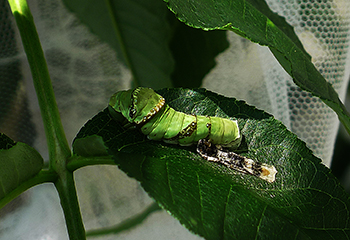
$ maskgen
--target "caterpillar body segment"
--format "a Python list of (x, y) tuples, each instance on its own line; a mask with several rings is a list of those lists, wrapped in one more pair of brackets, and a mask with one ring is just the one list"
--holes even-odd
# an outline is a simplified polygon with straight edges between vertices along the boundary
[(110, 99), (109, 105), (113, 110), (122, 114), (129, 122), (134, 124), (140, 128), (143, 134), (147, 135), (150, 140), (162, 140), (168, 143), (179, 144), (185, 146), (195, 144), (201, 139), (209, 139), (213, 144), (217, 144), (229, 148), (237, 148), (240, 144), (241, 140), (241, 136), (238, 125), (236, 120), (217, 117), (186, 114), (175, 110), (168, 105), (163, 97), (149, 88), (138, 87), (132, 90), (122, 91), (115, 93)]

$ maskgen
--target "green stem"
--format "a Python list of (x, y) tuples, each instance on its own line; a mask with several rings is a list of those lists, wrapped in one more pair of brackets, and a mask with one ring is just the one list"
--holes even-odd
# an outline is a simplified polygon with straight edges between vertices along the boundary
[(157, 203), (153, 203), (147, 208), (142, 212), (130, 218), (115, 226), (114, 226), (107, 228), (95, 230), (88, 231), (86, 235), (89, 237), (110, 234), (116, 234), (126, 230), (128, 230), (140, 224), (152, 213), (156, 211), (162, 210), (158, 205)]
[(76, 156), (72, 156), (72, 157), (68, 163), (67, 165), (67, 169), (72, 172), (82, 167), (88, 166), (91, 165), (116, 165), (114, 161), (111, 156), (106, 156), (90, 157)]
[(26, 0), (8, 0), (19, 30), (30, 67), (32, 73), (34, 85), (37, 95), (42, 117), (48, 145), (49, 156), (50, 162), (49, 171), (56, 172), (58, 176), (55, 186), (59, 194), (66, 221), (68, 232), (70, 239), (85, 239), (85, 231), (83, 225), (75, 187), (73, 173), (69, 172), (66, 167), (67, 162), (71, 155), (71, 153), (63, 128), (60, 118), (56, 101), (46, 62), (39, 38), (34, 23), (31, 13)]
[(57, 174), (51, 171), (43, 170), (42, 171), (32, 178), (26, 181), (21, 184), (15, 189), (9, 193), (5, 195), (5, 197), (0, 200), (0, 209), (6, 205), (8, 203), (20, 195), (20, 194), (34, 186), (47, 182), (55, 182), (57, 179)]
[(55, 184), (57, 191), (58, 191), (61, 203), (64, 212), (66, 223), (67, 229), (71, 240), (75, 239), (80, 240), (86, 239), (84, 226), (83, 225), (82, 218), (79, 209), (79, 205), (77, 197), (75, 185), (74, 180), (73, 173), (66, 171), (64, 174), (63, 173)]
[[(67, 158), (71, 155), (71, 152), (63, 129), (58, 110), (46, 62), (39, 38), (37, 33), (31, 13), (27, 4), (26, 0), (8, 0), (9, 3), (18, 26), (31, 71), (35, 88), (37, 95), (43, 121), (47, 140), (50, 159), (58, 159), (62, 157)], [(52, 161), (50, 164), (50, 169), (55, 167), (56, 162)]]

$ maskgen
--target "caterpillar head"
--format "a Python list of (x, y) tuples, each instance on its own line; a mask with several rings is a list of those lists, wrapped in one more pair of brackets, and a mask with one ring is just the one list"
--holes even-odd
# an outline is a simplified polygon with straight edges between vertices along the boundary
[(163, 107), (165, 103), (165, 99), (161, 96), (159, 94), (155, 93), (153, 89), (141, 87), (139, 87), (132, 90), (121, 91), (114, 94), (110, 99), (109, 105), (116, 111), (121, 113), (129, 122), (139, 124), (143, 123), (149, 120), (154, 115)]

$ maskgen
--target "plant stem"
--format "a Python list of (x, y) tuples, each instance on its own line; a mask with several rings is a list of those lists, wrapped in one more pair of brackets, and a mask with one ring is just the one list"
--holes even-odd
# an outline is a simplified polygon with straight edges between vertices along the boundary
[(135, 227), (140, 224), (151, 214), (156, 211), (162, 210), (158, 205), (157, 203), (153, 203), (142, 212), (132, 217), (127, 219), (121, 223), (115, 226), (110, 227), (101, 229), (88, 231), (87, 234), (88, 237), (97, 236), (102, 236), (108, 234), (116, 234), (126, 230), (130, 230), (131, 228)]
[[(63, 156), (66, 158), (70, 156), (71, 152), (63, 129), (58, 110), (46, 62), (39, 38), (35, 27), (33, 19), (28, 6), (26, 0), (8, 0), (10, 5), (18, 26), (22, 40), (23, 45), (29, 62), (35, 88), (37, 95), (45, 130), (47, 140), (50, 159), (57, 159), (57, 156)], [(55, 162), (51, 162), (52, 166), (49, 167), (55, 167)]]
[(65, 171), (56, 182), (55, 185), (60, 197), (61, 204), (64, 212), (66, 223), (67, 229), (71, 240), (75, 239), (80, 240), (86, 239), (84, 226), (83, 225), (82, 218), (79, 209), (79, 205), (76, 193), (75, 185), (73, 176), (73, 172)]
[(114, 165), (116, 168), (115, 164), (116, 165), (114, 161), (111, 156), (86, 157), (80, 156), (72, 156), (72, 157), (68, 163), (67, 165), (67, 169), (72, 172), (82, 167), (93, 165)]
[(17, 197), (22, 193), (32, 187), (45, 182), (55, 182), (57, 179), (57, 174), (51, 171), (43, 170), (37, 174), (37, 175), (21, 184), (15, 189), (8, 194), (3, 198), (0, 201), (0, 209), (2, 208), (11, 201)]
[(49, 157), (50, 162), (49, 171), (56, 172), (58, 176), (55, 185), (60, 197), (62, 208), (63, 208), (70, 239), (85, 239), (85, 232), (80, 211), (74, 182), (73, 173), (68, 171), (66, 167), (67, 161), (71, 156), (71, 152), (63, 128), (60, 118), (56, 101), (46, 62), (37, 31), (36, 30), (32, 16), (26, 0), (8, 0), (10, 6), (18, 27), (33, 77), (34, 86), (36, 91), (43, 121), (46, 136), (48, 145)]

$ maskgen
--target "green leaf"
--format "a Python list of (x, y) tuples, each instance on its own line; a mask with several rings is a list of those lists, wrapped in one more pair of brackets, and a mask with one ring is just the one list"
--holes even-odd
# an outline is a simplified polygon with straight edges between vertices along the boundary
[(173, 37), (170, 44), (170, 48), (175, 60), (175, 68), (172, 75), (173, 87), (183, 87), (190, 88), (201, 87), (203, 79), (216, 64), (215, 57), (220, 53), (227, 49), (229, 45), (226, 35), (226, 31), (204, 31), (192, 28), (178, 21), (172, 14), (172, 29), (174, 30)]
[(266, 3), (265, 0), (246, 0), (256, 9), (257, 9), (264, 15), (274, 23), (286, 36), (291, 39), (296, 46), (303, 51), (305, 55), (307, 55), (310, 60), (311, 60), (311, 58), (304, 48), (298, 37), (295, 33), (293, 27), (286, 22), (285, 18), (280, 16), (271, 10)]
[(106, 42), (116, 50), (120, 58), (122, 58), (133, 74), (134, 85), (151, 86), (155, 88), (170, 87), (171, 83), (170, 76), (173, 69), (173, 60), (168, 46), (170, 38), (170, 30), (166, 18), (168, 10), (163, 2), (158, 0), (113, 0), (109, 1), (79, 0), (64, 0), (65, 5), (76, 14), (78, 18), (90, 28), (92, 32), (99, 36), (102, 40)]
[(275, 14), (273, 14), (261, 0), (238, 0), (226, 1), (222, 0), (216, 1), (203, 1), (195, 0), (191, 1), (179, 0), (165, 0), (170, 8), (179, 19), (190, 26), (207, 30), (220, 29), (233, 31), (242, 36), (252, 41), (261, 45), (268, 46), (277, 59), (286, 71), (292, 76), (293, 80), (300, 88), (309, 92), (318, 97), (336, 112), (340, 120), (344, 125), (350, 134), (350, 116), (332, 86), (323, 77), (317, 70), (310, 60), (310, 56), (305, 51), (291, 28), (288, 24)]
[(2, 133), (0, 133), (0, 149), (2, 150), (6, 150), (11, 148), (17, 144), (10, 138), (9, 137)]
[(39, 173), (42, 168), (43, 164), (43, 160), (41, 156), (38, 152), (28, 145), (20, 142), (16, 143), (6, 136), (6, 135), (2, 134), (0, 136), (0, 200), (4, 198), (8, 194), (15, 189), (28, 180), (32, 178)]
[(69, 160), (67, 164), (67, 169), (72, 172), (78, 169), (78, 168), (90, 165), (115, 164), (112, 158), (108, 155), (107, 151), (107, 147), (105, 145), (102, 137), (97, 135), (91, 135), (93, 136), (88, 136), (84, 138), (76, 139), (73, 144), (73, 148), (74, 154)]
[(238, 120), (243, 139), (241, 147), (237, 150), (240, 154), (263, 163), (273, 164), (278, 171), (275, 183), (269, 183), (256, 177), (231, 170), (223, 166), (202, 159), (196, 152), (196, 146), (184, 147), (149, 140), (136, 128), (124, 129), (122, 124), (111, 118), (107, 109), (99, 113), (82, 128), (76, 139), (85, 138), (91, 135), (98, 135), (102, 137), (110, 155), (113, 155), (118, 166), (131, 177), (136, 178), (153, 198), (190, 230), (208, 239), (343, 239), (349, 236), (349, 211), (350, 207), (349, 196), (327, 167), (322, 164), (303, 143), (281, 123), (268, 114), (242, 102), (221, 96), (203, 89), (193, 90), (174, 89), (158, 91), (171, 107), (187, 113), (225, 117), (232, 117)]
[(85, 157), (94, 156), (104, 156), (108, 155), (107, 151), (102, 138), (99, 136), (94, 135), (81, 139), (77, 139), (74, 143), (74, 153), (80, 156), (87, 156)]

